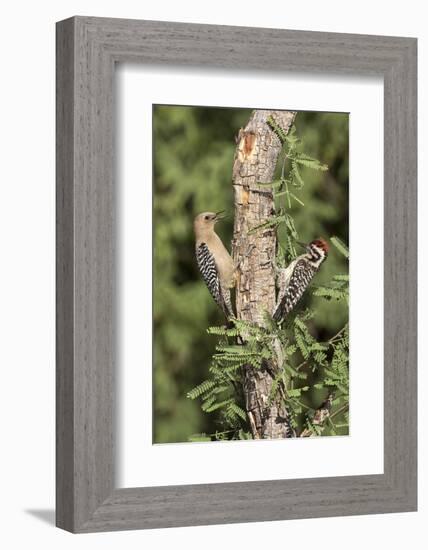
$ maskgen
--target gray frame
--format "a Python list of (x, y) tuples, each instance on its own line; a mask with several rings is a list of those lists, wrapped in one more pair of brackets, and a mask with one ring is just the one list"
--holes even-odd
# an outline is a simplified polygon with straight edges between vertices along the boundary
[[(73, 532), (84, 532), (272, 520), (392, 512), (415, 511), (417, 505), (416, 360), (416, 39), (129, 20), (76, 17), (57, 23), (57, 526)], [(114, 488), (114, 378), (115, 200), (113, 160), (114, 156), (114, 63), (125, 62), (188, 65), (234, 69), (380, 75), (384, 77), (385, 123), (385, 311), (384, 474), (343, 477), (120, 489)]]

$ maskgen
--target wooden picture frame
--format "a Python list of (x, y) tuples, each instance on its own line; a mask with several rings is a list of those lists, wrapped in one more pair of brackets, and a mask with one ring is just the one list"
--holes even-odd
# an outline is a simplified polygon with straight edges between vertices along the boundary
[[(343, 34), (82, 17), (75, 17), (57, 23), (57, 488), (57, 526), (73, 532), (86, 532), (273, 520), (408, 511), (416, 510), (417, 503), (416, 248), (416, 177), (417, 164), (416, 91), (416, 39), (408, 38)], [(114, 150), (114, 71), (116, 62), (127, 62), (260, 70), (383, 76), (384, 82), (384, 227), (384, 299), (384, 474), (341, 477), (118, 489), (114, 486), (115, 449), (114, 388), (115, 343), (115, 221)]]

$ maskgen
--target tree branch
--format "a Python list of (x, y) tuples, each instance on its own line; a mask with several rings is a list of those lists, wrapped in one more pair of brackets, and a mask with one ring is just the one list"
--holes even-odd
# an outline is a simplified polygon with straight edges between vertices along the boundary
[[(285, 111), (254, 110), (245, 128), (240, 130), (237, 142), (233, 171), (233, 178), (235, 209), (233, 245), (233, 254), (237, 267), (236, 303), (238, 318), (263, 326), (263, 312), (267, 311), (271, 315), (275, 302), (275, 274), (273, 265), (276, 253), (276, 232), (274, 228), (261, 229), (250, 233), (250, 230), (268, 221), (276, 213), (272, 189), (264, 184), (272, 181), (282, 145), (276, 133), (266, 121), (271, 118), (287, 134), (295, 118), (295, 112)], [(247, 365), (243, 370), (243, 387), (247, 412), (253, 438), (280, 438), (287, 437), (289, 433), (288, 413), (280, 397), (269, 403), (273, 380), (272, 369), (268, 369), (266, 365), (259, 369)]]

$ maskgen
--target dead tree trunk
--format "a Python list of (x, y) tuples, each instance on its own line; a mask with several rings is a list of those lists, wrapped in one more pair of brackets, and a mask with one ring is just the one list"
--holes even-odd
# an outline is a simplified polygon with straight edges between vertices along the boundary
[[(262, 229), (249, 235), (249, 230), (267, 221), (275, 212), (273, 193), (269, 187), (258, 185), (258, 182), (267, 183), (272, 181), (281, 149), (281, 141), (267, 123), (269, 116), (287, 133), (294, 120), (295, 113), (287, 111), (254, 110), (245, 128), (240, 131), (234, 160), (233, 177), (235, 212), (234, 220), (233, 253), (235, 261), (238, 266), (236, 293), (236, 305), (238, 318), (263, 326), (263, 310), (272, 313), (275, 302), (275, 275), (273, 262), (276, 252), (276, 231), (272, 229)], [(274, 400), (269, 406), (268, 399), (271, 392), (273, 379), (271, 373), (264, 367), (256, 369), (248, 365), (243, 370), (243, 387), (249, 421), (254, 438), (287, 438), (288, 427), (287, 412), (280, 399)]]

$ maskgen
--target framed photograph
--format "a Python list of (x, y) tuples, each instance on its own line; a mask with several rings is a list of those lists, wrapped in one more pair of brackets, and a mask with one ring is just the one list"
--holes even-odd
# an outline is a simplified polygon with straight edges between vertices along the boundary
[(417, 507), (416, 295), (416, 39), (81, 17), (57, 23), (57, 526), (73, 532), (86, 532), (410, 511)]

